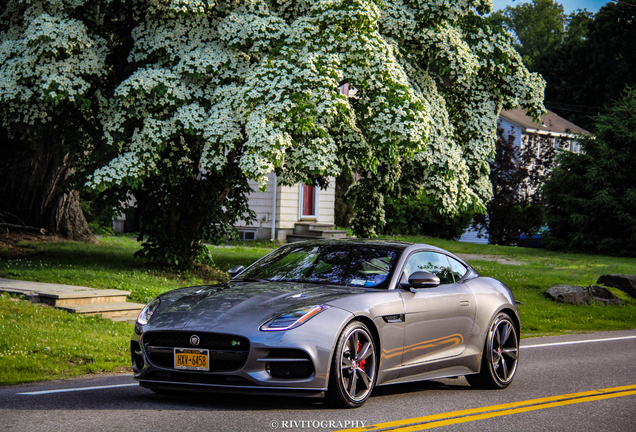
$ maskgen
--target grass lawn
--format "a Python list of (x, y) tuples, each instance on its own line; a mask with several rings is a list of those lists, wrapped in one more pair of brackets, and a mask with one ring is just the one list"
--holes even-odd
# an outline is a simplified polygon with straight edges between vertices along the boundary
[[(636, 328), (636, 300), (617, 290), (611, 289), (625, 301), (621, 306), (608, 306), (599, 303), (578, 307), (558, 304), (543, 297), (544, 290), (556, 284), (593, 285), (601, 274), (636, 274), (636, 259), (559, 253), (542, 250), (461, 243), (436, 239), (411, 237), (393, 237), (402, 240), (432, 244), (456, 253), (505, 258), (509, 262), (505, 264), (478, 257), (470, 262), (482, 274), (500, 279), (512, 289), (520, 305), (523, 337), (555, 334)], [(226, 280), (225, 270), (237, 264), (247, 265), (272, 250), (263, 243), (236, 247), (215, 247), (211, 249), (216, 268), (198, 267), (191, 271), (181, 273), (145, 264), (132, 256), (139, 248), (138, 242), (122, 237), (102, 238), (98, 244), (63, 242), (27, 242), (20, 244), (19, 251), (0, 250), (0, 278), (7, 278), (85, 286), (96, 288), (113, 288), (131, 291), (130, 300), (145, 303), (162, 292), (182, 286), (216, 283)], [(0, 385), (57, 378), (95, 372), (110, 371), (129, 366), (129, 338), (133, 325), (92, 317), (80, 317), (3, 295), (0, 299)]]
[(131, 292), (129, 299), (135, 302), (146, 303), (159, 294), (171, 289), (188, 286), (223, 282), (228, 279), (225, 271), (235, 265), (248, 265), (273, 249), (261, 247), (211, 247), (216, 269), (199, 267), (187, 272), (178, 272), (144, 264), (141, 260), (133, 258), (133, 254), (140, 249), (139, 243), (126, 237), (104, 237), (96, 244), (69, 242), (31, 242), (22, 244), (23, 253), (16, 256), (0, 255), (0, 278), (16, 279), (40, 282), (65, 284), (95, 288), (127, 290)]
[(93, 316), (80, 316), (12, 297), (3, 292), (0, 296), (0, 385), (76, 376), (84, 374), (125, 370), (130, 368), (129, 339), (133, 329), (133, 324), (112, 321)]

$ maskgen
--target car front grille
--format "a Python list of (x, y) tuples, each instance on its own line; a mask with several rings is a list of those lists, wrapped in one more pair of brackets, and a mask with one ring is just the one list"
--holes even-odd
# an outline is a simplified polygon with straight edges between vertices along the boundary
[[(150, 362), (157, 366), (165, 368), (174, 369), (174, 348), (192, 348), (209, 350), (209, 358), (210, 372), (238, 370), (245, 365), (249, 351), (249, 342), (246, 338), (234, 335), (198, 332), (172, 331), (168, 332), (148, 332), (143, 335), (143, 343)], [(194, 346), (189, 342), (193, 335), (198, 336), (200, 343)]]

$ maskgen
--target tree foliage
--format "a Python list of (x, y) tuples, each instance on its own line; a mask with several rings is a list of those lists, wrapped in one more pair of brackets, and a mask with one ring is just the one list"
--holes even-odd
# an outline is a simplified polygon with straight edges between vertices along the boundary
[(2, 1), (0, 8), (0, 125), (2, 133), (0, 168), (0, 189), (1, 205), (14, 219), (44, 227), (54, 232), (74, 238), (85, 238), (90, 235), (79, 207), (77, 192), (68, 190), (74, 186), (68, 179), (78, 167), (78, 159), (82, 159), (95, 143), (101, 140), (102, 131), (97, 115), (99, 111), (98, 98), (113, 91), (118, 80), (117, 75), (126, 73), (125, 65), (113, 67), (121, 55), (122, 40), (129, 32), (126, 21), (116, 17), (125, 16), (126, 7), (118, 2), (38, 1), (12, 1)]
[(552, 50), (547, 50), (533, 68), (547, 80), (546, 95), (546, 106), (578, 125), (591, 131), (595, 123), (591, 117), (603, 112), (619, 97), (626, 86), (636, 86), (636, 52), (632, 43), (636, 38), (636, 0), (623, 0), (619, 3), (610, 2), (599, 10), (592, 18), (589, 13), (581, 12), (570, 18), (567, 34), (562, 43)]
[[(162, 260), (166, 247), (176, 250), (167, 261), (190, 250), (187, 260), (201, 251), (199, 240), (206, 236), (218, 241), (239, 218), (250, 218), (246, 203), (247, 179), (255, 179), (264, 188), (267, 174), (275, 170), (281, 184), (307, 183), (325, 186), (328, 178), (344, 171), (359, 173), (362, 179), (350, 188), (347, 196), (356, 204), (351, 226), (358, 235), (373, 236), (384, 223), (384, 195), (424, 189), (436, 206), (450, 213), (481, 207), (491, 198), (487, 161), (494, 151), (496, 119), (500, 109), (522, 106), (536, 117), (543, 111), (543, 79), (528, 72), (506, 34), (489, 26), (482, 14), (490, 10), (491, 1), (357, 0), (188, 0), (105, 1), (97, 4), (83, 0), (12, 1), (3, 17), (6, 26), (2, 36), (0, 86), (4, 128), (23, 128), (31, 122), (50, 126), (62, 121), (51, 114), (60, 107), (74, 108), (78, 119), (88, 119), (98, 133), (91, 134), (90, 146), (78, 154), (90, 156), (83, 166), (98, 168), (89, 176), (87, 186), (100, 191), (131, 191), (138, 199), (148, 238), (144, 245), (146, 255)], [(349, 98), (338, 90), (345, 82), (354, 90)], [(44, 73), (29, 72), (39, 65)], [(62, 137), (72, 129), (61, 128)]]
[(582, 138), (582, 154), (564, 153), (559, 156), (559, 165), (545, 185), (550, 246), (556, 248), (613, 255), (636, 256), (636, 89), (627, 89), (622, 96), (611, 108), (608, 113), (595, 118), (596, 136)]
[(545, 224), (542, 188), (545, 179), (554, 166), (556, 149), (562, 147), (561, 142), (550, 135), (530, 134), (525, 142), (516, 143), (516, 137), (513, 130), (506, 130), (500, 127), (497, 130), (496, 154), (490, 163), (490, 179), (493, 185), (493, 199), (486, 205), (487, 213), (474, 215), (473, 228), (485, 230), (490, 244), (506, 245), (515, 244), (522, 234), (534, 234)]
[(566, 30), (568, 19), (561, 4), (553, 0), (534, 0), (528, 2), (521, 3), (516, 6), (507, 6), (504, 10), (493, 13), (488, 19), (493, 24), (502, 26), (515, 35), (516, 39), (515, 46), (529, 69), (534, 70), (537, 62), (547, 52), (552, 52), (562, 43)]
[(631, 41), (636, 38), (636, 0), (627, 0), (619, 2), (609, 2), (595, 14), (581, 9), (568, 15), (564, 14), (561, 6), (555, 0), (534, 0), (493, 14), (488, 18), (492, 24), (501, 25), (517, 36), (517, 47), (529, 69), (542, 75), (546, 80), (546, 106), (572, 122), (588, 130), (594, 126), (591, 117), (603, 112), (619, 96), (626, 85), (636, 86), (636, 77), (632, 72), (636, 66), (636, 58)]

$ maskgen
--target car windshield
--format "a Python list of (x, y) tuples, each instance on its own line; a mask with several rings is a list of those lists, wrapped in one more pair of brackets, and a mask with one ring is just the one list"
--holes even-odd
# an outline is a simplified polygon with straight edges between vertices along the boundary
[(375, 247), (342, 245), (332, 245), (308, 246), (291, 246), (279, 249), (238, 276), (236, 280), (248, 280), (252, 279), (276, 281), (324, 283), (330, 284), (365, 287), (381, 287), (391, 273), (399, 255), (397, 251)]

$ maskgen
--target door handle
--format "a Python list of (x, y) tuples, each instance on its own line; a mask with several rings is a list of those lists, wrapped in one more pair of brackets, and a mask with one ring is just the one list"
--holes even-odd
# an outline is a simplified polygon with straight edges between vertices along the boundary
[(460, 306), (468, 306), (470, 305), (469, 301), (460, 301)]

